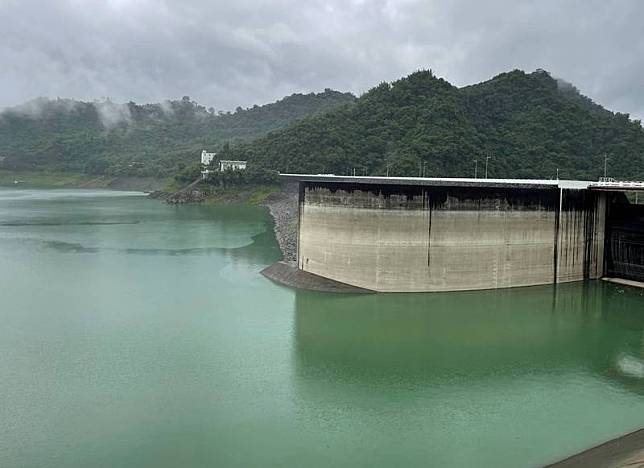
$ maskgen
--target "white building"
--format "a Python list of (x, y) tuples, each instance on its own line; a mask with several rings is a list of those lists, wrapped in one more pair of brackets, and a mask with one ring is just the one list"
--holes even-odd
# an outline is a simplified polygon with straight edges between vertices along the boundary
[(223, 172), (229, 170), (242, 170), (246, 169), (247, 165), (247, 161), (233, 160), (221, 160), (219, 164), (220, 172)]
[(208, 166), (215, 157), (217, 153), (213, 152), (207, 152), (206, 150), (202, 150), (201, 157), (201, 164), (205, 166)]
[(215, 157), (216, 157), (217, 153), (213, 152), (207, 152), (206, 150), (202, 150), (201, 156), (202, 172), (201, 170), (202, 179), (207, 179), (210, 171), (207, 168)]
[[(247, 165), (247, 161), (231, 160), (221, 160), (219, 163), (219, 171), (222, 172), (230, 170), (242, 170), (246, 169)], [(201, 157), (202, 170), (201, 171), (202, 179), (207, 179), (210, 172), (208, 168), (213, 160), (218, 154), (214, 152), (207, 152), (206, 150), (202, 150)]]

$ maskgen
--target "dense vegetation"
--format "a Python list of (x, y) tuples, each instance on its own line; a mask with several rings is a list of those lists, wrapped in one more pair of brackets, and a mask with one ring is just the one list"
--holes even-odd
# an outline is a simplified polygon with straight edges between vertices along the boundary
[[(250, 165), (246, 170), (228, 170), (221, 172), (218, 169), (218, 160), (214, 160), (210, 168), (210, 173), (207, 180), (208, 184), (222, 187), (237, 186), (262, 185), (279, 185), (280, 179), (278, 172), (272, 169), (268, 169), (260, 165)], [(174, 176), (175, 180), (184, 185), (194, 181), (201, 176), (202, 165), (198, 163), (196, 164), (191, 164)]]
[(354, 101), (352, 94), (326, 90), (318, 94), (294, 94), (275, 103), (245, 109), (239, 108), (233, 113), (218, 113), (192, 102), (189, 97), (160, 104), (138, 105), (134, 103), (118, 104), (107, 101), (89, 103), (62, 99), (53, 100), (39, 99), (0, 113), (0, 169), (30, 171), (70, 172), (114, 176), (146, 176), (163, 177), (177, 174), (199, 158), (202, 149), (218, 150), (225, 144), (249, 141), (270, 131), (282, 128), (301, 118), (322, 113)]
[(333, 173), (381, 174), (416, 176), (424, 169), (426, 176), (473, 176), (477, 159), (479, 176), (484, 176), (485, 158), (489, 156), (489, 177), (555, 178), (558, 170), (561, 178), (580, 178), (595, 179), (603, 174), (604, 153), (608, 155), (608, 176), (644, 179), (644, 131), (640, 122), (630, 120), (628, 115), (607, 111), (581, 94), (571, 85), (551, 77), (547, 72), (540, 70), (529, 74), (516, 70), (495, 77), (489, 81), (459, 89), (433, 75), (431, 71), (421, 71), (392, 83), (383, 83), (364, 94), (353, 104), (319, 116), (308, 118), (252, 142), (231, 147), (226, 157), (233, 159), (247, 159), (254, 165), (283, 172)]
[(356, 99), (351, 95), (328, 90), (319, 94), (295, 94), (273, 104), (229, 113), (216, 113), (187, 99), (154, 105), (114, 104), (108, 101), (87, 103), (65, 100), (41, 100), (0, 113), (0, 170), (47, 170), (109, 175), (151, 175), (157, 177), (175, 175), (178, 181), (192, 181), (200, 169), (196, 162), (202, 147), (219, 151), (219, 158), (249, 160), (249, 169), (243, 174), (218, 174), (210, 180), (217, 185), (274, 183), (275, 171), (382, 175), (473, 176), (477, 159), (479, 177), (484, 175), (486, 160), (489, 156), (489, 177), (555, 178), (558, 170), (560, 177), (595, 179), (603, 173), (604, 155), (608, 156), (608, 176), (644, 180), (644, 131), (639, 121), (631, 121), (628, 115), (610, 112), (579, 93), (577, 89), (540, 69), (530, 74), (515, 70), (479, 84), (458, 88), (424, 70), (392, 83), (382, 83)]

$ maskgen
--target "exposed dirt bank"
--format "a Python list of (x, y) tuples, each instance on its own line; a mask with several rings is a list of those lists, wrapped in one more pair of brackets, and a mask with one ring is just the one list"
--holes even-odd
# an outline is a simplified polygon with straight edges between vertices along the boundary
[(126, 190), (133, 190), (147, 192), (158, 190), (166, 184), (166, 181), (162, 179), (135, 177), (118, 177), (110, 180), (106, 187), (111, 189)]

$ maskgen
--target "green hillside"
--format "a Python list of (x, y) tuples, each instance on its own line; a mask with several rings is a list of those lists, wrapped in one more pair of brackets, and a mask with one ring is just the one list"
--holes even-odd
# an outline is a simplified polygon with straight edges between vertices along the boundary
[(218, 113), (199, 105), (188, 98), (157, 104), (139, 105), (134, 103), (118, 104), (107, 101), (90, 103), (63, 99), (52, 100), (38, 99), (0, 113), (0, 170), (67, 172), (114, 176), (145, 176), (162, 177), (173, 175), (197, 160), (202, 149), (218, 150), (226, 143), (233, 144), (254, 139), (270, 131), (282, 128), (302, 118), (323, 113), (354, 101), (355, 97), (348, 93), (327, 90), (318, 94), (294, 94), (274, 103), (245, 109), (239, 108), (233, 113)]
[(479, 176), (484, 174), (485, 158), (489, 156), (489, 177), (511, 177), (554, 178), (559, 168), (560, 177), (595, 179), (603, 173), (604, 153), (609, 157), (609, 175), (617, 178), (644, 179), (644, 131), (639, 121), (631, 121), (628, 115), (610, 112), (579, 93), (576, 88), (540, 70), (529, 74), (516, 70), (479, 84), (458, 88), (424, 70), (392, 83), (382, 83), (356, 99), (350, 94), (328, 90), (319, 94), (294, 94), (275, 103), (221, 114), (205, 108), (187, 98), (161, 104), (138, 105), (133, 103), (118, 105), (108, 101), (89, 103), (67, 100), (37, 100), (0, 113), (0, 170), (84, 173), (91, 175), (168, 177), (181, 172), (180, 180), (192, 180), (197, 169), (194, 164), (202, 148), (220, 150), (222, 158), (249, 159), (253, 173), (266, 174), (266, 169), (290, 172), (381, 174), (416, 176), (424, 169), (426, 176), (474, 176), (474, 159), (478, 159)]
[(560, 177), (595, 179), (603, 173), (604, 153), (609, 157), (609, 175), (621, 178), (644, 179), (644, 132), (640, 122), (630, 120), (628, 115), (610, 112), (579, 93), (572, 85), (553, 78), (542, 69), (529, 74), (516, 70), (479, 84), (458, 88), (426, 71), (417, 72), (392, 83), (382, 83), (364, 94), (353, 104), (322, 115), (302, 120), (282, 130), (273, 132), (253, 142), (232, 147), (225, 157), (250, 160), (255, 166), (287, 172), (349, 174), (355, 169), (357, 174), (384, 175), (389, 167), (389, 175), (417, 176), (424, 164), (426, 176), (474, 176), (474, 159), (478, 159), (479, 176), (483, 176), (485, 157), (489, 155), (489, 177), (554, 178), (559, 168)]

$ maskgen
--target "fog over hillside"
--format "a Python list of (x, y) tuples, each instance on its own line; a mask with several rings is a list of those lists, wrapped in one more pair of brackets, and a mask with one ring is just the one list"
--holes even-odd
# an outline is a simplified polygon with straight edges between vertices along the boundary
[(92, 174), (154, 176), (161, 177), (175, 174), (187, 165), (196, 161), (203, 147), (216, 151), (224, 145), (248, 141), (288, 125), (300, 119), (323, 113), (353, 102), (356, 98), (349, 93), (342, 93), (327, 89), (319, 93), (293, 94), (273, 103), (244, 109), (239, 107), (233, 112), (217, 112), (194, 101), (186, 95), (182, 99), (153, 104), (117, 103), (110, 100), (87, 102), (65, 99), (38, 98), (0, 112), (0, 169), (81, 172)]

